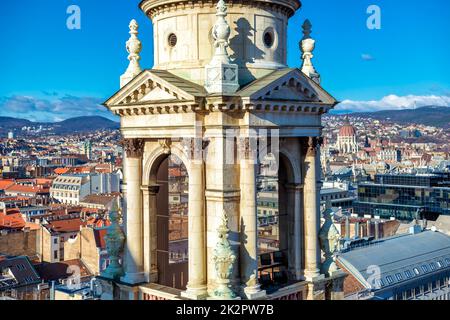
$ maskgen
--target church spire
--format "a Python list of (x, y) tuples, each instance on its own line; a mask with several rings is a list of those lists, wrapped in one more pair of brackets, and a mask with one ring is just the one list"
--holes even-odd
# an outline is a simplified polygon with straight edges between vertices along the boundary
[(311, 22), (307, 19), (302, 26), (303, 30), (304, 37), (302, 39), (300, 43), (300, 48), (302, 52), (302, 58), (303, 62), (301, 70), (305, 74), (318, 84), (320, 84), (321, 78), (320, 80), (320, 75), (315, 69), (312, 63), (312, 58), (315, 56), (311, 53), (315, 50), (315, 40), (311, 38), (312, 26)]
[(121, 88), (124, 86), (142, 71), (140, 64), (140, 53), (142, 49), (142, 45), (140, 41), (137, 36), (138, 34), (138, 30), (139, 26), (137, 22), (133, 19), (129, 24), (130, 32), (129, 31), (130, 37), (126, 44), (126, 49), (129, 54), (128, 59), (130, 61), (128, 67), (126, 71), (120, 78), (120, 84)]
[(206, 67), (206, 80), (205, 87), (209, 93), (228, 94), (234, 93), (239, 89), (238, 76), (238, 68), (237, 64), (232, 64), (227, 51), (229, 44), (229, 39), (231, 32), (230, 27), (225, 19), (227, 16), (227, 7), (224, 0), (219, 0), (216, 7), (217, 11), (216, 15), (217, 19), (213, 29), (213, 33), (215, 52), (211, 62)]

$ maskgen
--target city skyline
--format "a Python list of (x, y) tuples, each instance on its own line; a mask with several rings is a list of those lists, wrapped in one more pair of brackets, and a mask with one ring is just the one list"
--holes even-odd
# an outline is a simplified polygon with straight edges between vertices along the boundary
[[(430, 105), (450, 106), (450, 64), (447, 58), (450, 48), (448, 42), (443, 41), (450, 26), (442, 6), (449, 8), (448, 2), (440, 0), (430, 1), (419, 6), (403, 1), (348, 1), (344, 4), (335, 2), (325, 3), (329, 10), (322, 10), (323, 6), (304, 0), (302, 9), (290, 21), (288, 29), (288, 65), (299, 67), (301, 54), (298, 48), (303, 20), (309, 18), (313, 25), (313, 36), (317, 41), (314, 60), (314, 64), (322, 76), (322, 84), (342, 103), (336, 108), (343, 112), (368, 111)], [(151, 68), (153, 64), (152, 24), (136, 6), (123, 1), (117, 2), (113, 5), (102, 0), (92, 1), (79, 0), (73, 3), (66, 1), (49, 1), (44, 4), (26, 0), (28, 10), (23, 12), (17, 3), (1, 3), (3, 11), (9, 13), (0, 23), (3, 31), (15, 25), (12, 32), (2, 32), (2, 43), (15, 43), (11, 48), (0, 53), (0, 64), (7, 80), (0, 89), (0, 116), (17, 116), (38, 121), (48, 120), (55, 121), (82, 115), (100, 115), (115, 119), (100, 104), (119, 87), (117, 76), (125, 70), (128, 62), (124, 44), (128, 37), (127, 28), (130, 19), (136, 18), (140, 25), (140, 38), (143, 42), (142, 63), (143, 68)], [(77, 4), (81, 10), (81, 30), (69, 30), (66, 25), (68, 6)], [(368, 6), (377, 4), (381, 10), (381, 30), (369, 30), (366, 25)], [(32, 75), (40, 74), (39, 79)]]

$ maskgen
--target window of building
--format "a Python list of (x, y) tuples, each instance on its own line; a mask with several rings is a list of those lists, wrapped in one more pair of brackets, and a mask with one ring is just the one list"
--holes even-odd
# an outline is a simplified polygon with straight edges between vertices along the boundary
[(409, 299), (412, 298), (412, 290), (406, 290), (405, 293), (405, 299)]
[(264, 45), (268, 48), (272, 48), (274, 46), (275, 40), (275, 33), (273, 28), (269, 27), (264, 32), (263, 37), (263, 41)]
[(448, 258), (446, 258), (445, 261), (448, 267), (449, 265), (450, 267), (450, 259)]
[(417, 287), (414, 289), (414, 293), (416, 297), (417, 296), (421, 295), (422, 289), (421, 291), (421, 287)]
[(425, 273), (428, 272), (428, 268), (427, 265), (422, 265), (421, 267), (424, 273), (425, 271)]
[(398, 273), (395, 275), (397, 280), (400, 281), (404, 280), (403, 279), (402, 275), (399, 273)]
[(431, 284), (431, 288), (432, 290), (436, 290), (438, 286), (437, 281), (433, 281)]
[(56, 238), (54, 238), (54, 244), (57, 244), (58, 243), (58, 239)]
[(55, 249), (53, 253), (54, 253), (53, 257), (54, 255), (54, 259), (58, 259), (58, 251), (56, 250)]
[(394, 278), (393, 280), (392, 276), (387, 276), (386, 279), (389, 284), (395, 283), (394, 282)]
[(431, 264), (430, 262), (430, 267), (432, 271), (436, 270), (436, 266), (434, 262), (432, 262)]
[(410, 270), (406, 270), (405, 272), (406, 278), (410, 279), (411, 277), (412, 279), (413, 275), (411, 271)]
[(175, 47), (177, 43), (177, 36), (173, 33), (171, 33), (168, 37), (168, 45), (171, 47)]

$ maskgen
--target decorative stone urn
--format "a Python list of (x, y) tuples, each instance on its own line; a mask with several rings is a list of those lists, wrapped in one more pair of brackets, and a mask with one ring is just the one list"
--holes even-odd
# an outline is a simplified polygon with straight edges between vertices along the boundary
[(218, 229), (218, 241), (214, 250), (213, 259), (217, 276), (217, 281), (218, 287), (215, 289), (213, 297), (217, 299), (227, 300), (236, 298), (236, 294), (230, 289), (230, 280), (233, 270), (233, 266), (236, 260), (236, 256), (231, 248), (228, 238), (229, 234), (228, 223), (228, 218), (224, 210), (221, 219), (221, 223)]
[(325, 261), (322, 265), (321, 273), (327, 275), (325, 276), (330, 276), (331, 274), (339, 269), (335, 262), (335, 254), (339, 249), (340, 240), (340, 236), (339, 232), (334, 224), (332, 217), (333, 211), (331, 208), (331, 204), (327, 203), (327, 207), (323, 214), (325, 221), (320, 231), (319, 235), (319, 239), (322, 251), (324, 252)]
[(106, 269), (102, 272), (101, 276), (109, 279), (118, 280), (124, 273), (122, 266), (119, 262), (121, 252), (123, 251), (125, 237), (121, 228), (119, 224), (119, 217), (120, 215), (118, 205), (115, 200), (109, 214), (111, 224), (108, 228), (107, 233), (105, 236), (106, 248), (109, 255), (110, 263)]
[(312, 62), (312, 59), (314, 56), (312, 52), (314, 51), (316, 41), (311, 38), (312, 26), (311, 22), (307, 19), (302, 26), (303, 30), (304, 37), (302, 39), (300, 43), (300, 47), (302, 54), (303, 65), (302, 66), (302, 71), (313, 80), (319, 84), (320, 84), (320, 76), (315, 69)]

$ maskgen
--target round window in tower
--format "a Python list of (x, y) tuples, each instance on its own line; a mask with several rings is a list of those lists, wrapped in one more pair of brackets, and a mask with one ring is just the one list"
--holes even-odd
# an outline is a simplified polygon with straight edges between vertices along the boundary
[(168, 45), (171, 47), (175, 47), (177, 43), (177, 36), (173, 33), (171, 33), (168, 37)]
[(269, 48), (273, 47), (275, 40), (274, 34), (272, 29), (269, 29), (264, 32), (264, 33), (263, 39), (265, 46)]

